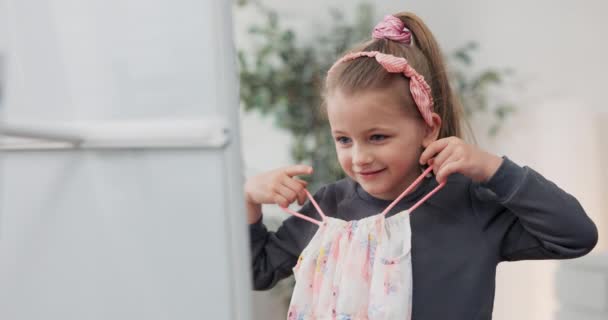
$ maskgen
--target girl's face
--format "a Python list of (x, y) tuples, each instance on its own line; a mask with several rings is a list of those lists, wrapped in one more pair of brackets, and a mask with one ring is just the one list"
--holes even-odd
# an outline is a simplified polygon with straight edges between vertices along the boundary
[[(327, 98), (327, 111), (340, 165), (347, 175), (356, 181), (370, 194), (377, 198), (391, 200), (400, 195), (421, 173), (419, 159), (423, 148), (435, 139), (432, 131), (421, 118), (413, 101), (403, 82), (395, 81), (393, 86), (385, 89), (369, 90), (354, 94), (346, 94), (338, 88)], [(399, 90), (403, 90), (404, 94), (398, 94)]]

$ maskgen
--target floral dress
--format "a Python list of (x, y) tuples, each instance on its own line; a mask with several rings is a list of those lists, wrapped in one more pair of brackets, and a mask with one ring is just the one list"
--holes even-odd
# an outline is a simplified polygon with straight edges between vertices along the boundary
[(293, 270), (296, 282), (287, 316), (287, 320), (348, 320), (411, 319), (412, 299), (412, 278), (410, 213), (444, 185), (440, 185), (409, 209), (386, 218), (386, 213), (404, 196), (419, 183), (432, 168), (428, 169), (390, 205), (381, 213), (358, 220), (348, 221), (326, 216), (310, 194), (307, 194), (324, 221), (317, 221), (285, 208), (290, 213), (318, 224), (319, 228), (307, 246), (302, 252)]

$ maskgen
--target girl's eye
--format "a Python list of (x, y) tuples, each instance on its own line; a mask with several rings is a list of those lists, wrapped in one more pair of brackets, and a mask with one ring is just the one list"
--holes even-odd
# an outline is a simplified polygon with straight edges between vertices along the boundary
[(375, 134), (370, 137), (370, 140), (375, 141), (382, 141), (389, 137), (388, 136), (379, 134)]
[(336, 142), (338, 142), (340, 144), (346, 144), (350, 143), (351, 139), (346, 137), (340, 136), (335, 138)]

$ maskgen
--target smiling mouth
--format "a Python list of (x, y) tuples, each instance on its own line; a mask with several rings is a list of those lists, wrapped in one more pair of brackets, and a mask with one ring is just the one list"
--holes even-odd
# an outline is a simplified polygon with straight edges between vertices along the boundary
[(384, 168), (382, 169), (381, 169), (373, 171), (359, 172), (358, 174), (364, 177), (370, 177), (375, 175), (385, 170)]

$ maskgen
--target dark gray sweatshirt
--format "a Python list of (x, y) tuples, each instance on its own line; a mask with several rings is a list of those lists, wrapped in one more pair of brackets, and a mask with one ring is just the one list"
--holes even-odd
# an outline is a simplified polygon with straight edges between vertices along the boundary
[[(538, 259), (565, 259), (583, 256), (595, 246), (598, 236), (596, 227), (576, 199), (529, 167), (521, 167), (504, 156), (504, 161), (493, 177), (486, 183), (480, 185), (459, 174), (450, 176), (446, 185), (411, 214), (413, 286), (413, 320), (456, 320), (491, 319), (494, 299), (496, 266), (499, 262)], [(268, 232), (261, 219), (250, 227), (253, 278), (254, 290), (271, 289), (278, 281), (290, 275), (300, 254), (317, 230), (318, 226), (302, 219), (291, 216), (285, 220), (276, 232)], [(392, 202), (375, 198), (351, 179), (347, 178), (323, 187), (313, 196), (327, 215), (347, 220), (356, 220), (377, 214)], [(392, 215), (408, 208), (437, 185), (435, 178), (427, 178), (416, 190), (401, 200), (387, 215)], [(318, 220), (322, 219), (308, 201), (299, 212)]]

